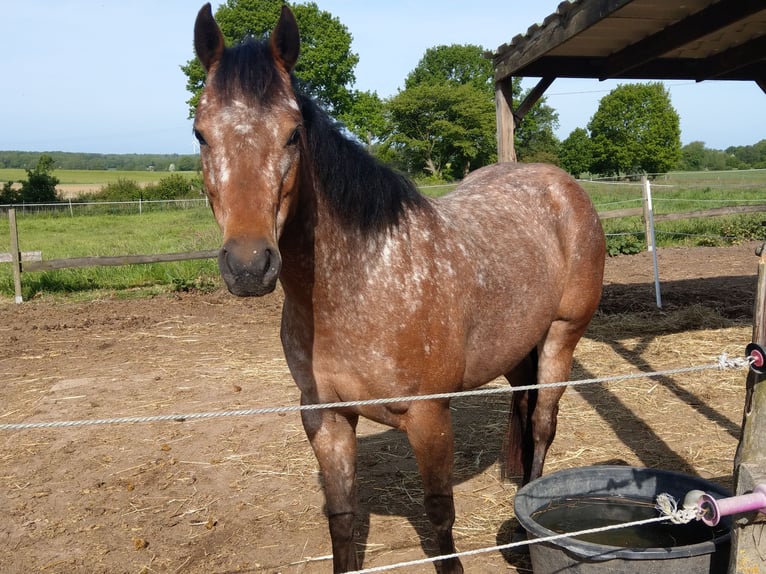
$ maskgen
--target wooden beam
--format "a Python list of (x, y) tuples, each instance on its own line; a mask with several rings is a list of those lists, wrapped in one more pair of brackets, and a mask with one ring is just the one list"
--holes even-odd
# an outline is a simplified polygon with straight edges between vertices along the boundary
[[(593, 57), (549, 56), (534, 62), (517, 71), (517, 76), (525, 77), (591, 78), (596, 79), (602, 77), (605, 58)], [(698, 81), (707, 60), (696, 58), (660, 58), (630, 69), (612, 79), (658, 80), (691, 80)], [(766, 66), (761, 62), (728, 71), (720, 75), (715, 79), (724, 80), (751, 81), (756, 77), (764, 77), (760, 72)]]
[(762, 36), (755, 39), (736, 46), (705, 59), (704, 65), (700, 67), (700, 73), (697, 79), (700, 81), (716, 78), (730, 73), (735, 70), (741, 69), (760, 62), (766, 58), (766, 36)]
[[(38, 261), (42, 261), (42, 251), (34, 251), (30, 252), (20, 252), (20, 262)], [(0, 263), (12, 263), (14, 260), (12, 253), (0, 253)]]
[(23, 272), (40, 271), (97, 266), (117, 266), (135, 264), (145, 264), (165, 262), (171, 262), (198, 259), (214, 258), (218, 256), (219, 250), (207, 250), (205, 251), (143, 255), (99, 256), (60, 259), (38, 262), (30, 262), (22, 266)]
[(632, 2), (634, 0), (594, 0), (586, 2), (580, 2), (568, 8), (566, 20), (557, 25), (553, 22), (546, 21), (540, 32), (525, 40), (523, 46), (517, 46), (513, 44), (501, 46), (493, 58), (495, 70), (495, 81), (498, 82), (513, 75), (520, 76), (536, 75), (543, 76), (556, 76), (560, 74), (521, 74), (516, 72), (541, 57), (552, 48), (573, 37), (596, 23), (613, 12)]
[(503, 80), (496, 83), (496, 112), (497, 146), (498, 162), (516, 162), (516, 157), (514, 145), (514, 139), (515, 121), (513, 113), (512, 82), (512, 78), (508, 77)]
[(556, 77), (543, 77), (537, 84), (527, 95), (513, 115), (517, 125), (522, 120), (526, 114), (539, 100), (547, 89), (554, 81)]
[(642, 65), (686, 44), (723, 28), (764, 9), (762, 0), (721, 0), (700, 11), (685, 17), (679, 21), (609, 56), (604, 63), (600, 80), (616, 77), (635, 67)]

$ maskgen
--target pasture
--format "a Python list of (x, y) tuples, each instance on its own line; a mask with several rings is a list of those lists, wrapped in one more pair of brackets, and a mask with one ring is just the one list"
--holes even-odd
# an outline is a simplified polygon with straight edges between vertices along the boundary
[[(175, 209), (163, 203), (154, 205), (145, 202), (140, 214), (138, 204), (108, 205), (63, 205), (57, 209), (36, 210), (30, 207), (17, 209), (20, 244), (22, 251), (42, 251), (44, 259), (192, 251), (219, 248), (220, 235), (209, 209), (201, 202), (190, 209)], [(79, 298), (110, 296), (129, 296), (190, 289), (211, 289), (221, 284), (214, 260), (138, 266), (74, 269), (25, 274), (23, 279), (24, 297), (73, 295)], [(739, 205), (766, 205), (766, 170), (720, 172), (679, 172), (668, 174), (653, 181), (655, 213), (660, 214)], [(763, 221), (766, 214), (751, 214), (661, 222), (657, 224), (657, 239), (659, 247), (680, 246), (721, 246), (764, 237)], [(641, 206), (641, 187), (639, 182), (581, 181), (600, 212)], [(643, 225), (639, 217), (603, 220), (611, 253), (637, 252), (643, 249)], [(130, 177), (140, 174), (155, 181), (168, 174), (161, 172), (121, 172), (85, 171), (71, 177), (85, 183), (90, 177), (103, 183), (111, 173)], [(0, 297), (12, 297), (13, 289), (10, 265), (0, 265)], [(0, 252), (9, 252), (8, 218), (0, 216)], [(454, 185), (421, 187), (426, 195), (439, 196), (453, 189)], [(67, 170), (56, 171), (57, 177)]]
[[(43, 572), (330, 573), (330, 552), (316, 463), (296, 413), (211, 419), (0, 432), (0, 447), (4, 553), (0, 553), (0, 572)], [(0, 422), (9, 423), (206, 412), (297, 404), (298, 394), (285, 366), (278, 338), (280, 292), (261, 299), (237, 299), (217, 289), (206, 293), (174, 293), (139, 299), (96, 298), (87, 302), (42, 300), (4, 306), (0, 337), (3, 347)], [(608, 258), (602, 307), (576, 353), (575, 379), (654, 371), (713, 363), (722, 352), (740, 356), (751, 337), (751, 316), (758, 260), (751, 243), (723, 248), (662, 249), (659, 253), (665, 309), (655, 310), (650, 258), (645, 254)], [(679, 470), (731, 487), (732, 462), (741, 420), (745, 372), (732, 369), (569, 388), (562, 401), (559, 433), (548, 456), (546, 472), (589, 464), (620, 463)], [(360, 535), (368, 567), (420, 558), (433, 549), (415, 464), (403, 435), (366, 421), (360, 424)], [(500, 480), (497, 460), (510, 397), (455, 399), (457, 542), (459, 551), (505, 543), (514, 527), (512, 505), (516, 484)], [(467, 572), (528, 572), (524, 557), (493, 552), (464, 559)], [(432, 574), (432, 565), (406, 570)]]
[[(155, 183), (168, 175), (168, 171), (105, 170), (75, 170), (57, 169), (52, 173), (64, 185), (97, 185), (102, 186), (123, 179), (127, 179), (142, 183)], [(18, 181), (27, 177), (26, 170), (22, 169), (2, 168), (0, 172), (0, 183), (11, 181)], [(190, 177), (196, 176), (196, 172), (175, 172)]]
[[(108, 184), (123, 180), (129, 180), (137, 182), (141, 186), (156, 183), (170, 174), (166, 171), (103, 170), (76, 170), (56, 169), (52, 174), (60, 180), (57, 189), (62, 199), (73, 199), (83, 194), (96, 192)], [(27, 179), (26, 170), (22, 169), (2, 168), (0, 172), (0, 185), (9, 181), (16, 182)], [(197, 172), (174, 172), (190, 178), (197, 176)]]

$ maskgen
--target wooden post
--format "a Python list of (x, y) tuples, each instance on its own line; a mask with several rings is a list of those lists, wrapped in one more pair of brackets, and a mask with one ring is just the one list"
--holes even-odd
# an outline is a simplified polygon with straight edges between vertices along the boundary
[[(750, 493), (756, 485), (766, 483), (766, 386), (763, 382), (766, 375), (761, 375), (750, 369), (747, 374), (745, 401), (743, 415), (742, 432), (735, 456), (734, 465), (735, 495)], [(766, 574), (766, 517), (762, 514), (753, 512), (748, 514), (733, 517), (732, 526), (731, 556), (728, 570), (729, 574)], [(752, 341), (763, 347), (766, 346), (766, 249), (761, 248), (758, 269), (758, 281), (754, 312)]]
[(517, 162), (514, 145), (514, 139), (515, 121), (512, 106), (512, 77), (508, 77), (496, 83), (496, 116), (497, 130), (498, 162)]
[(11, 263), (13, 267), (13, 275), (15, 295), (15, 301), (18, 305), (23, 302), (21, 287), (21, 256), (18, 239), (15, 209), (9, 209), (8, 212), (10, 232)]

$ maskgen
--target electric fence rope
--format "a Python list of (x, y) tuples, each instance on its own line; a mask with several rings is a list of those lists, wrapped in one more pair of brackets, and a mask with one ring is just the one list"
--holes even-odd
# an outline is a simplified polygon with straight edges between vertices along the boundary
[(671, 369), (647, 373), (635, 373), (546, 384), (511, 387), (496, 387), (476, 390), (363, 400), (301, 405), (194, 413), (145, 416), (118, 417), (80, 420), (0, 424), (0, 430), (20, 430), (62, 428), (101, 425), (146, 423), (155, 422), (183, 422), (195, 420), (242, 416), (289, 413), (324, 409), (343, 408), (429, 400), (449, 399), (462, 397), (504, 394), (521, 391), (568, 386), (574, 386), (658, 377), (711, 370), (739, 369), (750, 365), (752, 358), (732, 358), (725, 354), (720, 355), (716, 363)]
[[(172, 421), (176, 422), (237, 416), (294, 412), (312, 410), (404, 402), (511, 393), (517, 391), (614, 382), (645, 378), (649, 379), (658, 377), (712, 370), (740, 369), (752, 365), (754, 357), (732, 358), (723, 352), (715, 363), (644, 373), (635, 373), (539, 385), (531, 385), (515, 387), (501, 387), (468, 391), (330, 403), (184, 414), (175, 414), (140, 417), (119, 417), (115, 418), (9, 424), (0, 424), (0, 430), (16, 430), (77, 427), (82, 426)], [(686, 509), (678, 509), (675, 500), (667, 494), (660, 494), (657, 499), (657, 508), (662, 514), (653, 518), (553, 535), (488, 547), (354, 571), (349, 574), (370, 574), (421, 565), (452, 558), (457, 558), (507, 550), (520, 547), (620, 529), (668, 521), (678, 524), (686, 523), (699, 518), (699, 513)]]
[(467, 551), (374, 567), (349, 572), (349, 574), (368, 574), (421, 565), (452, 558), (458, 558), (477, 555), (485, 553), (502, 551), (530, 545), (550, 542), (568, 538), (573, 538), (620, 529), (639, 526), (668, 521), (677, 524), (685, 524), (701, 517), (699, 509), (679, 508), (674, 498), (665, 492), (657, 496), (656, 508), (662, 515), (646, 519), (622, 523), (558, 534)]

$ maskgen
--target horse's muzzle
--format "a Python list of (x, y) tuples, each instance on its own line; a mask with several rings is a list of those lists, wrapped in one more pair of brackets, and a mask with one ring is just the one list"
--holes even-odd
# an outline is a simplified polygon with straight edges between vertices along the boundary
[(235, 295), (241, 297), (266, 295), (275, 289), (281, 268), (281, 257), (277, 248), (265, 241), (227, 240), (219, 252), (218, 261), (219, 269), (230, 292)]

